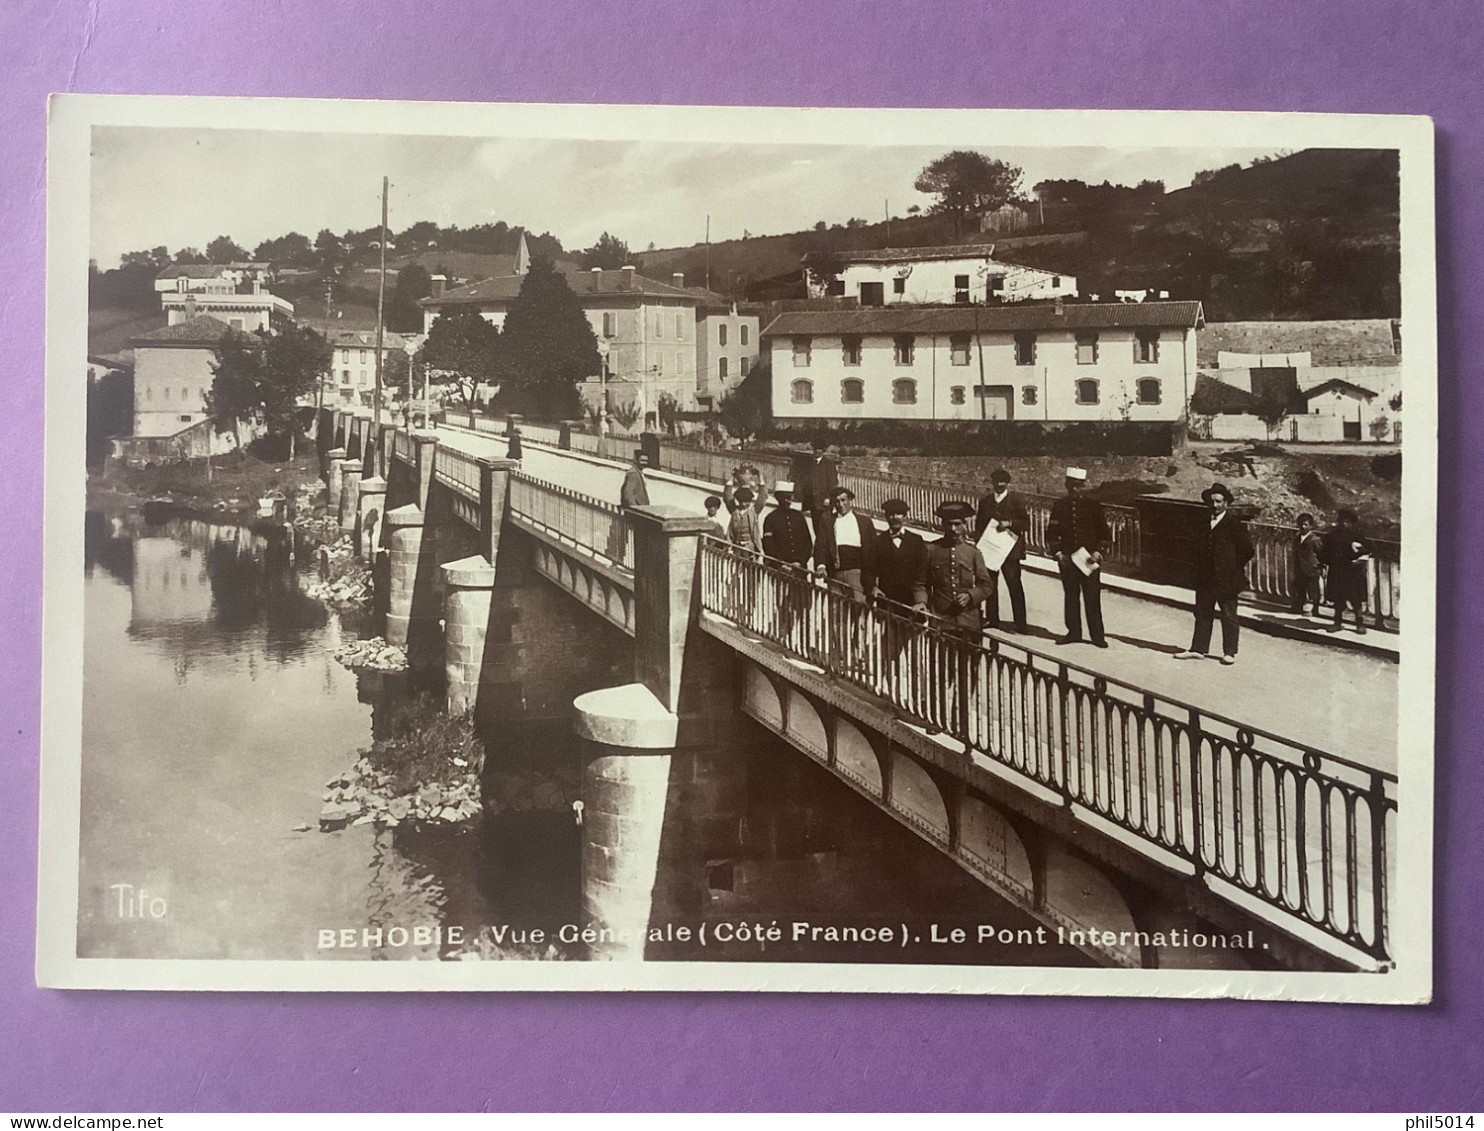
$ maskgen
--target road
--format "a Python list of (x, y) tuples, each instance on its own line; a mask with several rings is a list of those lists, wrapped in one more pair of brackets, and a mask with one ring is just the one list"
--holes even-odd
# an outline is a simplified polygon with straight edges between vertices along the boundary
[[(1103, 605), (1110, 647), (1104, 651), (1087, 644), (1056, 647), (1053, 641), (1062, 631), (1062, 590), (1056, 578), (1024, 571), (1031, 634), (1027, 637), (996, 633), (1004, 639), (1087, 669), (1374, 768), (1396, 772), (1398, 724), (1398, 665), (1384, 659), (1324, 644), (1243, 631), (1238, 664), (1228, 667), (1214, 660), (1176, 661), (1172, 656), (1189, 644), (1193, 618), (1189, 612), (1136, 596), (1104, 589)], [(624, 471), (621, 466), (525, 443), (521, 468), (528, 474), (616, 504)], [(651, 503), (671, 505), (700, 514), (704, 497), (718, 490), (652, 473), (649, 478)], [(440, 440), (472, 455), (503, 459), (506, 444), (498, 438), (443, 428)], [(1008, 615), (1008, 601), (1002, 593), (1002, 613)]]

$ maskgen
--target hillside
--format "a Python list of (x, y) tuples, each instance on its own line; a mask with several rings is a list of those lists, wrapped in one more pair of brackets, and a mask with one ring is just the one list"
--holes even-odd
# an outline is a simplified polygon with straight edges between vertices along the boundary
[[(1083, 295), (1149, 287), (1170, 291), (1170, 297), (1202, 300), (1209, 320), (1382, 319), (1399, 317), (1399, 199), (1397, 154), (1388, 150), (1308, 150), (1241, 168), (1221, 169), (1199, 184), (1152, 197), (1105, 186), (1087, 186), (1082, 202), (1047, 205), (1048, 222), (1001, 235), (994, 232), (958, 234), (946, 217), (918, 216), (871, 224), (855, 221), (833, 227), (714, 243), (709, 252), (711, 288), (743, 297), (779, 296), (778, 287), (800, 286), (800, 258), (813, 249), (841, 252), (883, 247), (939, 246), (964, 242), (993, 243), (999, 259), (1077, 276)], [(707, 270), (707, 248), (697, 245), (645, 252), (637, 261), (650, 275), (684, 271), (689, 281), (701, 282)]]

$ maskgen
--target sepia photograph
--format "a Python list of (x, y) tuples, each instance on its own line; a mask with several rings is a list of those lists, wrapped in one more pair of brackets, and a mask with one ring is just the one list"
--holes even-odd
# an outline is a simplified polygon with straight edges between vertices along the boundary
[(46, 584), (39, 982), (58, 987), (239, 989), (685, 989), (1221, 996), (1402, 1003), (1430, 997), (1437, 383), (1431, 125), (1426, 119), (1343, 116), (538, 106), (63, 96), (52, 101), (49, 144)]

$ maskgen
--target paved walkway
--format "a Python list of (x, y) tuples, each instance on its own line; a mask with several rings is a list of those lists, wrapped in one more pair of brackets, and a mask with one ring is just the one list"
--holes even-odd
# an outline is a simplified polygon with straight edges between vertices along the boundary
[[(1395, 772), (1397, 762), (1398, 666), (1388, 660), (1307, 640), (1286, 639), (1243, 630), (1238, 664), (1227, 668), (1214, 660), (1175, 661), (1172, 655), (1189, 644), (1193, 618), (1188, 611), (1104, 587), (1103, 607), (1110, 648), (1102, 651), (1089, 645), (1054, 646), (1054, 638), (1062, 632), (1062, 593), (1058, 579), (1028, 569), (1024, 574), (1031, 634), (1027, 637), (997, 633), (1002, 639), (1224, 716), (1359, 763)], [(522, 466), (529, 475), (616, 503), (624, 469), (611, 463), (525, 443)], [(700, 513), (707, 488), (665, 473), (649, 472), (651, 501)], [(506, 449), (502, 439), (443, 429), (441, 440), (471, 455), (502, 458)], [(1002, 615), (1008, 615), (1008, 601), (1002, 593)]]

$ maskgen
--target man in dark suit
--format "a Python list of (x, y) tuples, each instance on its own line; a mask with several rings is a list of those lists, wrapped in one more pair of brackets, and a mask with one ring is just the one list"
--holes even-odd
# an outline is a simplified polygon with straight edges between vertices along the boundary
[(796, 495), (801, 511), (810, 518), (813, 538), (819, 539), (821, 527), (830, 516), (831, 497), (838, 486), (838, 472), (836, 462), (827, 455), (825, 440), (817, 437), (812, 444), (812, 457), (800, 468), (796, 481)]
[(1195, 626), (1190, 648), (1176, 654), (1176, 659), (1197, 659), (1206, 656), (1211, 641), (1215, 612), (1219, 608), (1222, 627), (1222, 663), (1228, 665), (1236, 663), (1239, 641), (1238, 596), (1247, 587), (1246, 566), (1255, 553), (1245, 525), (1227, 512), (1233, 497), (1226, 485), (1215, 483), (1201, 494), (1210, 512), (1208, 527), (1202, 540), (1198, 543), (1193, 572), (1195, 596)]
[(1065, 635), (1057, 639), (1056, 644), (1082, 643), (1082, 606), (1085, 605), (1090, 644), (1107, 649), (1101, 607), (1101, 565), (1111, 543), (1111, 532), (1100, 504), (1083, 496), (1088, 472), (1080, 467), (1068, 467), (1065, 478), (1066, 494), (1052, 506), (1046, 539), (1059, 568), (1064, 593)]
[(914, 633), (913, 622), (920, 620), (912, 608), (917, 602), (917, 582), (926, 570), (927, 545), (920, 535), (905, 528), (910, 507), (902, 499), (890, 499), (883, 506), (888, 528), (876, 535), (876, 583), (870, 594), (878, 610), (885, 614), (884, 656), (888, 663), (882, 665), (883, 682), (877, 692), (900, 702), (906, 702), (900, 692), (914, 683), (922, 670), (921, 655), (914, 649), (909, 655), (909, 661), (904, 671), (900, 660), (909, 647)]
[(643, 449), (634, 449), (633, 462), (626, 472), (620, 491), (620, 507), (625, 510), (639, 506), (649, 506), (649, 499), (646, 477), (644, 471), (650, 461)]
[(986, 608), (988, 627), (1000, 628), (999, 610), (998, 579), (1003, 578), (1010, 600), (1014, 621), (1014, 632), (1027, 633), (1026, 602), (1021, 573), (1025, 549), (1025, 539), (1029, 526), (1029, 514), (1023, 498), (1017, 493), (1009, 490), (1010, 474), (1002, 467), (991, 475), (992, 490), (979, 500), (974, 536), (976, 543), (991, 526), (1000, 531), (1013, 533), (1017, 539), (1016, 545), (993, 576), (992, 589)]
[[(780, 629), (784, 640), (794, 649), (805, 652), (808, 635), (807, 621), (811, 590), (808, 574), (812, 545), (808, 524), (803, 514), (792, 507), (794, 483), (784, 480), (777, 483), (774, 489), (776, 507), (763, 520), (762, 543), (764, 555), (780, 564), (797, 576), (782, 584), (783, 592), (779, 594)], [(795, 634), (803, 625), (802, 637)]]

